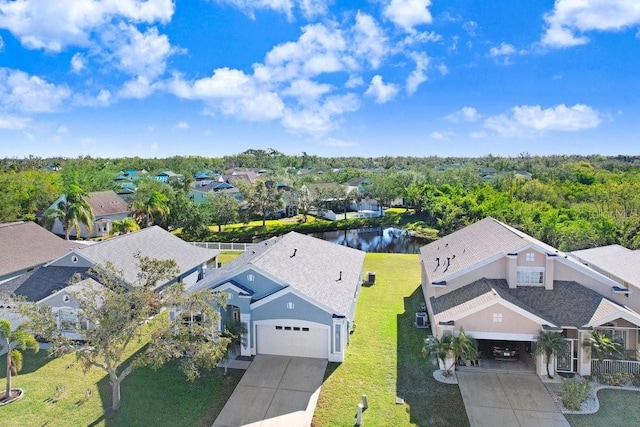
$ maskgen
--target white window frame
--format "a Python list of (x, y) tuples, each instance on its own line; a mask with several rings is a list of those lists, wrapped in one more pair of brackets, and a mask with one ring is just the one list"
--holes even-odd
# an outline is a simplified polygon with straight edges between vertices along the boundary
[(525, 258), (526, 262), (535, 262), (535, 253), (533, 252), (529, 252), (525, 254)]
[(503, 314), (501, 313), (493, 313), (493, 322), (499, 323), (503, 322)]
[(516, 274), (516, 283), (519, 285), (540, 286), (544, 286), (545, 267), (518, 267)]

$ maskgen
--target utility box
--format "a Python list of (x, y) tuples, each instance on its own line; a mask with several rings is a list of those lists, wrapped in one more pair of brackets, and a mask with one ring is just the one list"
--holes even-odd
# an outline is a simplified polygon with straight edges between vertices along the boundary
[(371, 285), (375, 284), (376, 274), (377, 273), (373, 272), (369, 271), (371, 272), (367, 272), (367, 276), (366, 283), (370, 285)]

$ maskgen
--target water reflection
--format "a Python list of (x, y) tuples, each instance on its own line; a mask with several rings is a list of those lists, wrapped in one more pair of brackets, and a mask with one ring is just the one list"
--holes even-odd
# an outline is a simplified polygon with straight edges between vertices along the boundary
[(309, 234), (321, 239), (367, 252), (406, 253), (418, 253), (421, 246), (425, 245), (430, 242), (426, 239), (416, 237), (411, 232), (396, 228), (386, 228), (379, 227), (375, 228), (357, 229), (314, 233)]

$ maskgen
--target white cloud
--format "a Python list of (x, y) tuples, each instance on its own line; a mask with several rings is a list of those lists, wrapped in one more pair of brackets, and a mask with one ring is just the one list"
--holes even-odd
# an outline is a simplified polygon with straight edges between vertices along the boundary
[(118, 68), (125, 73), (135, 76), (141, 76), (151, 81), (163, 74), (166, 68), (166, 60), (172, 52), (172, 49), (167, 36), (163, 34), (159, 34), (157, 28), (153, 27), (142, 33), (133, 25), (129, 25), (121, 24), (110, 33), (103, 35), (103, 39), (107, 40), (107, 44), (113, 46)]
[(510, 44), (506, 43), (502, 42), (499, 47), (492, 47), (489, 52), (490, 56), (494, 57), (503, 56), (507, 56), (512, 55), (516, 53), (516, 50), (514, 46)]
[(299, 6), (302, 11), (303, 15), (308, 19), (317, 16), (325, 15), (327, 12), (329, 2), (325, 0), (299, 0)]
[(445, 117), (445, 120), (455, 123), (462, 122), (474, 122), (480, 119), (482, 116), (477, 110), (476, 108), (466, 106), (461, 109)]
[(9, 30), (28, 49), (43, 49), (59, 53), (65, 46), (88, 46), (93, 33), (100, 30), (104, 25), (112, 21), (129, 21), (148, 24), (157, 22), (166, 23), (171, 19), (174, 11), (174, 2), (170, 0), (106, 0), (102, 1), (88, 0), (58, 0), (52, 1), (32, 0), (8, 1), (2, 0), (0, 4), (0, 27)]
[(392, 0), (384, 6), (383, 15), (395, 24), (408, 32), (414, 32), (417, 25), (432, 23), (432, 16), (428, 9), (431, 4), (431, 0)]
[(588, 43), (589, 39), (582, 34), (591, 31), (617, 31), (640, 24), (640, 2), (633, 0), (556, 0), (553, 11), (545, 15), (546, 28), (542, 40), (542, 44), (550, 47), (559, 48), (569, 47)]
[(406, 83), (406, 89), (407, 93), (411, 95), (416, 91), (420, 84), (427, 80), (427, 76), (426, 71), (429, 63), (429, 59), (427, 55), (423, 52), (414, 52), (409, 55), (416, 63), (416, 67), (412, 73), (408, 77)]
[[(290, 20), (293, 19), (292, 9), (293, 9), (293, 0), (217, 0), (218, 3), (229, 4), (243, 11), (248, 16), (253, 19), (255, 19), (255, 11), (259, 9), (268, 9), (285, 14)], [(308, 3), (307, 7), (312, 8), (317, 1), (302, 0), (303, 3)]]
[(106, 89), (101, 89), (97, 95), (88, 94), (84, 93), (78, 93), (74, 94), (74, 105), (97, 107), (102, 107), (110, 105), (112, 100), (112, 96), (110, 91)]
[(244, 97), (237, 99), (232, 99), (224, 100), (219, 107), (222, 114), (235, 116), (248, 121), (267, 121), (281, 118), (284, 113), (284, 104), (279, 95), (273, 92), (263, 92), (251, 97)]
[(462, 27), (467, 33), (470, 37), (475, 37), (477, 33), (478, 26), (477, 22), (473, 21), (468, 21), (463, 24)]
[(302, 80), (296, 80), (291, 82), (290, 86), (282, 91), (283, 95), (293, 96), (305, 102), (314, 101), (320, 97), (328, 93), (332, 90), (332, 86), (328, 84), (320, 84), (304, 79)]
[(179, 122), (175, 124), (174, 128), (177, 129), (181, 130), (188, 129), (190, 128), (189, 124), (185, 121), (179, 121)]
[(86, 62), (82, 54), (81, 53), (77, 53), (75, 54), (74, 54), (71, 60), (71, 68), (74, 73), (79, 73), (84, 70), (86, 66)]
[(455, 135), (452, 132), (448, 131), (435, 131), (430, 134), (430, 138), (437, 140), (449, 140), (451, 136)]
[(71, 90), (66, 86), (57, 86), (37, 76), (30, 76), (26, 73), (22, 71), (5, 68), (0, 68), (0, 104), (7, 108), (27, 112), (50, 112), (57, 111), (61, 106), (63, 102), (71, 97)]
[(377, 24), (374, 18), (364, 13), (359, 12), (356, 16), (356, 22), (354, 26), (354, 37), (355, 53), (360, 56), (364, 57), (371, 65), (374, 69), (378, 68), (389, 50), (387, 37), (385, 36), (383, 31)]
[(359, 103), (357, 98), (352, 94), (328, 97), (323, 103), (317, 103), (316, 105), (302, 109), (287, 108), (281, 123), (291, 132), (298, 133), (324, 133), (337, 127), (336, 118), (346, 113), (356, 111), (359, 107)]
[(348, 88), (354, 88), (359, 87), (364, 85), (365, 83), (361, 76), (350, 76), (348, 80), (345, 83), (345, 87)]
[(543, 109), (538, 105), (534, 106), (523, 105), (514, 107), (510, 115), (502, 114), (489, 117), (485, 120), (484, 127), (502, 136), (515, 137), (532, 136), (549, 131), (575, 131), (594, 128), (600, 125), (602, 118), (600, 113), (589, 106), (580, 103), (568, 108), (565, 104), (560, 104), (554, 107)]
[(26, 117), (22, 117), (4, 113), (0, 112), (0, 129), (11, 130), (21, 130), (25, 128), (29, 123), (33, 119)]
[(376, 103), (381, 104), (385, 103), (389, 101), (395, 97), (398, 92), (398, 87), (394, 84), (390, 83), (386, 85), (383, 81), (382, 76), (376, 74), (372, 79), (368, 88), (364, 94), (374, 98)]
[(153, 85), (147, 78), (142, 76), (138, 76), (137, 78), (127, 81), (118, 92), (118, 96), (122, 98), (132, 98), (141, 99), (146, 97), (152, 94), (155, 90)]

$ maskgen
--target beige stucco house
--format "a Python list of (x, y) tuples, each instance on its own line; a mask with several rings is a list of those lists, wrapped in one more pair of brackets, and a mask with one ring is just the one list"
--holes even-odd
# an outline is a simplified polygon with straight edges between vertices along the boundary
[[(558, 356), (551, 366), (560, 372), (575, 372), (588, 376), (591, 372), (590, 350), (582, 345), (591, 332), (597, 329), (606, 331), (623, 341), (628, 359), (635, 357), (640, 327), (640, 315), (628, 306), (630, 289), (570, 256), (501, 222), (489, 217), (427, 245), (421, 248), (422, 287), (434, 335), (457, 334), (462, 327), (467, 334), (479, 340), (501, 340), (523, 342), (526, 348), (532, 348), (539, 333), (543, 330), (559, 331), (566, 339), (566, 352)], [(536, 361), (536, 372), (541, 375), (546, 371), (546, 361), (539, 357)]]

